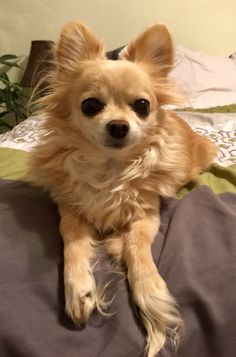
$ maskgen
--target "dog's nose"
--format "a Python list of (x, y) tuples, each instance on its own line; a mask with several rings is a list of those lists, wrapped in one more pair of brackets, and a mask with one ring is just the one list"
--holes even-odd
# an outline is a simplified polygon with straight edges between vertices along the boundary
[(119, 139), (124, 138), (127, 136), (129, 129), (129, 123), (123, 120), (113, 120), (107, 124), (106, 127), (110, 135), (114, 138)]

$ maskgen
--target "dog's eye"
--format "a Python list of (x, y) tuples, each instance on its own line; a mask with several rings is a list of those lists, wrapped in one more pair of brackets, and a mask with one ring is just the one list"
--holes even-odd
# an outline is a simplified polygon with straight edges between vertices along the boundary
[(133, 110), (134, 111), (141, 117), (143, 118), (147, 116), (149, 116), (148, 115), (150, 111), (150, 104), (148, 100), (144, 99), (139, 99), (135, 101), (131, 106)]
[(88, 98), (83, 101), (81, 107), (82, 111), (85, 115), (90, 117), (94, 116), (103, 110), (104, 106), (104, 103), (103, 103), (99, 100), (96, 98), (91, 98), (93, 97), (89, 98)]

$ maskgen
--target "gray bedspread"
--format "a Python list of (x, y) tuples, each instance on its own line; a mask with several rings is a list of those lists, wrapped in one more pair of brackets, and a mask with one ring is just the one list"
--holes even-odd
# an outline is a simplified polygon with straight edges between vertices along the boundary
[[(113, 278), (107, 293), (108, 299), (114, 295), (114, 300), (109, 310), (113, 315), (105, 317), (95, 312), (90, 321), (84, 329), (78, 331), (64, 313), (63, 264), (63, 247), (58, 228), (59, 218), (56, 206), (45, 193), (24, 183), (0, 180), (0, 357), (138, 357), (144, 356), (145, 334), (136, 311), (132, 308), (130, 293), (125, 279), (119, 274), (113, 272), (108, 257), (103, 257), (96, 269), (96, 278), (100, 284)], [(173, 199), (163, 200), (161, 211), (161, 228), (153, 246), (153, 256), (160, 272), (173, 294), (177, 298), (185, 324), (185, 332), (176, 356), (171, 349), (168, 341), (158, 356), (173, 357), (236, 357), (236, 210), (236, 195), (232, 193), (214, 194), (206, 185), (193, 190), (181, 200)]]

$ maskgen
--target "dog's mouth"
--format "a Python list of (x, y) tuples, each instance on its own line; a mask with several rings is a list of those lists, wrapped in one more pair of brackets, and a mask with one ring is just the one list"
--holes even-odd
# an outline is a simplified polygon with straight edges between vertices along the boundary
[(118, 149), (116, 150), (122, 149), (128, 146), (128, 140), (124, 139), (112, 139), (110, 138), (105, 141), (105, 146), (112, 149)]

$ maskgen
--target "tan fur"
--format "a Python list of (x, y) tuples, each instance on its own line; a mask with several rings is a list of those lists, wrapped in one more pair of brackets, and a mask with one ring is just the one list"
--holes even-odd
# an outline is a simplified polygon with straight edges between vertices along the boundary
[[(97, 291), (91, 268), (91, 260), (96, 254), (93, 244), (101, 236), (106, 235), (105, 244), (108, 252), (117, 260), (126, 263), (128, 280), (133, 294), (134, 303), (138, 306), (147, 332), (148, 357), (154, 356), (163, 346), (167, 335), (177, 342), (179, 337), (179, 330), (182, 324), (175, 302), (153, 262), (151, 254), (151, 244), (159, 228), (159, 196), (173, 196), (179, 188), (209, 166), (216, 152), (215, 146), (207, 139), (194, 133), (187, 124), (176, 115), (163, 109), (161, 105), (174, 102), (176, 98), (173, 93), (167, 76), (173, 61), (173, 48), (170, 34), (164, 25), (156, 25), (148, 29), (129, 45), (119, 61), (114, 62), (105, 59), (103, 45), (84, 24), (73, 22), (64, 27), (55, 50), (55, 69), (49, 78), (50, 82), (49, 94), (42, 101), (43, 110), (46, 116), (44, 127), (47, 133), (41, 140), (31, 156), (31, 175), (34, 182), (48, 189), (58, 204), (61, 216), (61, 232), (64, 242), (65, 269), (64, 274), (66, 305), (66, 311), (76, 323), (86, 322), (95, 306), (102, 311), (104, 301)], [(106, 126), (111, 120), (128, 122), (130, 129), (126, 145), (121, 149), (106, 146), (107, 135)], [(88, 118), (81, 110), (81, 102), (89, 97), (94, 97), (105, 103), (104, 109), (92, 118)], [(150, 114), (145, 118), (140, 118), (130, 106), (135, 100), (145, 97), (150, 103)]]

